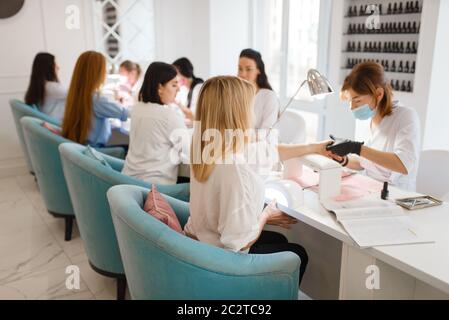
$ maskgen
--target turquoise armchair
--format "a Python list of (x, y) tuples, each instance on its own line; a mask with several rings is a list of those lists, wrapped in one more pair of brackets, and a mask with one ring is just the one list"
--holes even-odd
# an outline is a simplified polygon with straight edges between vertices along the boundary
[[(56, 217), (65, 219), (65, 240), (69, 241), (71, 238), (74, 215), (73, 209), (62, 169), (58, 146), (62, 143), (70, 141), (62, 137), (51, 132), (42, 126), (43, 121), (39, 119), (25, 116), (21, 118), (20, 122), (23, 129), (25, 141), (37, 182), (42, 196), (48, 212)], [(103, 152), (109, 152), (114, 155), (120, 156), (124, 156), (124, 150), (121, 148), (110, 148), (108, 149), (102, 149)]]
[[(297, 299), (300, 258), (292, 252), (286, 252), (262, 255), (235, 253), (191, 239), (174, 231), (142, 210), (149, 189), (134, 186), (124, 185), (111, 188), (107, 194), (130, 292), (133, 299), (276, 299)], [(167, 196), (166, 197), (184, 226), (189, 215), (188, 204)]]
[(34, 173), (31, 162), (26, 145), (25, 141), (22, 127), (20, 121), (21, 117), (27, 116), (34, 117), (58, 126), (60, 125), (59, 121), (38, 110), (35, 106), (30, 106), (16, 99), (12, 99), (9, 101), (17, 132), (23, 153), (24, 153), (28, 168), (30, 173), (34, 175)]
[[(122, 261), (120, 254), (106, 194), (108, 189), (114, 185), (127, 184), (150, 187), (150, 185), (140, 180), (121, 174), (124, 161), (106, 155), (102, 156), (112, 168), (107, 167), (100, 162), (84, 154), (85, 147), (71, 143), (65, 143), (59, 146), (63, 169), (79, 229), (91, 267), (100, 274), (117, 279), (117, 299), (124, 299), (126, 283)], [(168, 186), (160, 185), (156, 186), (160, 192), (189, 201), (189, 183)]]

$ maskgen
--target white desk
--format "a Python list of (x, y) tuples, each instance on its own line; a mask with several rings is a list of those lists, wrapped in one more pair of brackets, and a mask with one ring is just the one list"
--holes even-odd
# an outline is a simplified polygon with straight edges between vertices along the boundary
[[(421, 231), (431, 233), (436, 242), (428, 244), (405, 245), (378, 247), (362, 250), (358, 248), (332, 214), (326, 211), (319, 203), (317, 194), (306, 190), (304, 196), (304, 206), (294, 210), (279, 205), (283, 211), (295, 217), (302, 222), (330, 236), (342, 244), (340, 265), (339, 294), (339, 299), (389, 299), (393, 298), (406, 299), (438, 298), (449, 299), (449, 204), (446, 203), (442, 206), (415, 211), (409, 213), (414, 223), (419, 226)], [(380, 289), (368, 289), (365, 283), (370, 274), (366, 273), (367, 267), (373, 265), (379, 267), (380, 283)], [(392, 199), (416, 195), (390, 187), (390, 195)], [(313, 254), (325, 254), (325, 252), (309, 252), (309, 256)]]

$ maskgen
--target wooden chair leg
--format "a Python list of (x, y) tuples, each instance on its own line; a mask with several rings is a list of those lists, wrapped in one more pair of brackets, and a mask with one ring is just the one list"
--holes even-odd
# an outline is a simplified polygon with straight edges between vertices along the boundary
[(125, 277), (118, 277), (117, 280), (117, 300), (125, 300), (126, 290), (127, 283)]
[(66, 217), (65, 220), (65, 241), (70, 241), (72, 236), (73, 222), (74, 218), (72, 217)]

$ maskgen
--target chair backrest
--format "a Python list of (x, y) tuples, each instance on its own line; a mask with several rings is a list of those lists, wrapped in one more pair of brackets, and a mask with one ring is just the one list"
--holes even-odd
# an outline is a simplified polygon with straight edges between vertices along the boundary
[(304, 119), (301, 114), (297, 111), (288, 109), (284, 113), (277, 124), (276, 123), (275, 128), (279, 130), (279, 143), (304, 143), (306, 140), (306, 124)]
[[(104, 271), (120, 274), (124, 273), (116, 236), (112, 221), (109, 204), (106, 195), (108, 189), (113, 186), (121, 184), (129, 184), (150, 187), (146, 182), (121, 174), (124, 161), (104, 154), (102, 156), (112, 168), (107, 167), (83, 153), (86, 147), (75, 143), (63, 143), (59, 148), (65, 178), (74, 210), (79, 230), (90, 262), (96, 267)], [(188, 197), (189, 185), (176, 185), (172, 186), (160, 186), (159, 190), (181, 198)]]
[(444, 197), (449, 191), (449, 151), (443, 150), (426, 150), (421, 153), (417, 179), (417, 192), (430, 195), (437, 197)]
[(62, 143), (70, 141), (52, 132), (42, 126), (43, 120), (30, 117), (24, 117), (20, 120), (23, 130), (27, 148), (40, 190), (48, 211), (54, 213), (61, 215), (74, 215), (73, 209), (62, 169), (58, 146)]
[(28, 116), (37, 118), (55, 125), (60, 125), (58, 120), (49, 116), (44, 113), (39, 111), (36, 107), (28, 105), (16, 99), (12, 99), (9, 101), (15, 124), (17, 133), (20, 141), (22, 150), (25, 156), (26, 161), (30, 172), (33, 172), (32, 164), (30, 159), (26, 145), (20, 120), (23, 116)]
[[(132, 299), (297, 299), (300, 260), (298, 256), (290, 252), (259, 255), (236, 253), (196, 241), (175, 231), (142, 210), (149, 189), (134, 186), (122, 185), (113, 187), (107, 193), (126, 275)], [(165, 196), (177, 215), (185, 216), (189, 209), (187, 203)]]

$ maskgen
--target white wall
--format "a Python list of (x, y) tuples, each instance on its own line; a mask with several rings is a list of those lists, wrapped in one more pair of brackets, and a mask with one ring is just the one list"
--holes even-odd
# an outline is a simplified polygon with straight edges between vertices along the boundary
[[(15, 17), (0, 20), (0, 42), (2, 46), (0, 53), (0, 148), (0, 176), (11, 175), (21, 172), (25, 172), (25, 166), (8, 101), (12, 98), (23, 98), (29, 79), (33, 58), (38, 51), (47, 51), (55, 54), (57, 61), (61, 68), (60, 73), (61, 81), (68, 85), (72, 70), (79, 53), (92, 47), (93, 43), (90, 14), (90, 0), (35, 0), (25, 2), (23, 9)], [(66, 16), (65, 10), (68, 5), (77, 5), (80, 10), (81, 28), (77, 30), (68, 30), (65, 25)]]
[(210, 76), (223, 75), (237, 75), (238, 67), (238, 58), (241, 50), (247, 48), (250, 44), (249, 0), (210, 0)]
[(423, 144), (424, 149), (438, 149), (449, 150), (449, 106), (448, 91), (449, 59), (449, 42), (448, 38), (449, 26), (449, 1), (441, 1), (438, 13), (438, 17), (434, 20), (437, 25), (435, 36), (435, 49), (433, 53), (429, 95), (427, 107), (426, 132), (425, 132)]
[(170, 63), (179, 58), (185, 56), (191, 60), (195, 68), (196, 75), (202, 77), (208, 77), (210, 72), (209, 53), (209, 0), (155, 0), (155, 22), (156, 44), (156, 60)]

